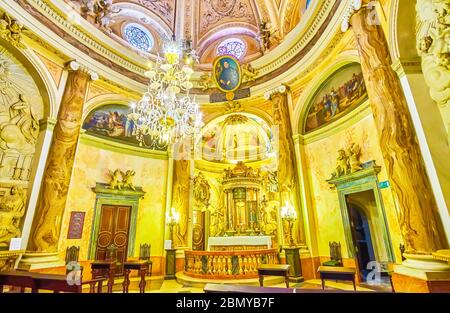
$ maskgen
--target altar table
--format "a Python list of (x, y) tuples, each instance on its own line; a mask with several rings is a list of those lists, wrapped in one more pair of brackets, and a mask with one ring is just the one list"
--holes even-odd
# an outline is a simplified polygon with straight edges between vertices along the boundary
[(210, 237), (208, 240), (208, 251), (218, 251), (226, 249), (231, 250), (245, 250), (268, 249), (272, 249), (272, 240), (270, 236), (224, 236), (222, 237)]

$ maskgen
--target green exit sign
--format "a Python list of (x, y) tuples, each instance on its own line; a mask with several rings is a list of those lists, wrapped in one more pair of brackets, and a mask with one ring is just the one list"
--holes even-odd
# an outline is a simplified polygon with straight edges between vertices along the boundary
[(388, 188), (390, 185), (388, 180), (380, 182), (379, 183), (379, 188), (381, 189)]

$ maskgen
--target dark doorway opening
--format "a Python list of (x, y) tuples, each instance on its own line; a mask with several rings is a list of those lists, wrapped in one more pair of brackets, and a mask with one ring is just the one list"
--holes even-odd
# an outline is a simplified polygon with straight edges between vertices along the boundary
[[(346, 199), (350, 222), (350, 226), (351, 230), (354, 248), (356, 255), (357, 266), (359, 270), (361, 281), (365, 282), (368, 274), (372, 269), (371, 267), (367, 268), (370, 261), (376, 261), (369, 222), (364, 209), (352, 201), (352, 194), (346, 195)], [(365, 196), (374, 195), (372, 191)]]

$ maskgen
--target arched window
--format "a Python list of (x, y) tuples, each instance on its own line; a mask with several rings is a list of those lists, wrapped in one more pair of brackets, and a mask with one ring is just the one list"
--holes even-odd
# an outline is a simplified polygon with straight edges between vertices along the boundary
[(238, 59), (240, 59), (245, 56), (246, 50), (246, 46), (244, 42), (240, 39), (236, 38), (230, 38), (221, 42), (218, 46), (216, 51), (217, 55), (229, 55), (233, 56)]
[(124, 38), (133, 46), (142, 51), (147, 52), (152, 49), (154, 45), (154, 41), (153, 37), (149, 31), (144, 27), (138, 24), (134, 23), (130, 23), (125, 26), (124, 33)]

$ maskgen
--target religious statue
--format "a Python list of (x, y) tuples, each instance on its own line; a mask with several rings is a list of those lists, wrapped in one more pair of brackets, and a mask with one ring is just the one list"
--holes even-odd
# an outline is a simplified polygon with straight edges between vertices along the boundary
[(111, 180), (110, 180), (108, 188), (113, 189), (113, 190), (117, 188), (119, 190), (121, 190), (123, 185), (123, 183), (120, 179), (121, 174), (122, 172), (118, 169), (117, 169), (113, 172), (110, 170), (108, 170), (108, 175), (110, 176)]
[(278, 175), (277, 171), (268, 171), (267, 174), (266, 178), (267, 188), (269, 192), (271, 192), (275, 193), (279, 191), (278, 184)]
[(272, 43), (272, 41), (278, 39), (275, 35), (278, 31), (279, 30), (272, 30), (269, 22), (264, 20), (259, 24), (259, 28), (258, 39), (259, 37), (262, 52), (264, 53), (269, 50), (270, 50)]
[(122, 186), (125, 188), (129, 188), (135, 191), (136, 190), (134, 186), (133, 180), (135, 175), (136, 174), (134, 170), (128, 170), (125, 172), (120, 171), (122, 178)]
[(202, 91), (206, 91), (208, 89), (212, 87), (213, 83), (214, 83), (212, 74), (210, 73), (205, 73), (200, 76), (200, 80), (199, 84), (202, 90)]
[(194, 197), (196, 201), (204, 205), (204, 206), (208, 206), (209, 205), (210, 195), (210, 186), (208, 182), (205, 178), (202, 172), (198, 172), (200, 173), (193, 179), (194, 188), (193, 186)]
[(345, 150), (344, 149), (340, 149), (338, 150), (338, 154), (337, 161), (335, 170), (332, 174), (332, 177), (338, 177), (349, 173), (350, 168), (349, 167), (349, 158)]
[(25, 30), (22, 24), (12, 19), (5, 13), (0, 20), (0, 37), (4, 39), (16, 47), (24, 47), (22, 40), (22, 34)]
[(30, 153), (34, 151), (35, 142), (36, 142), (39, 130), (39, 122), (33, 114), (30, 105), (26, 100), (24, 94), (19, 94), (18, 100), (9, 107), (10, 120), (0, 125), (0, 148), (4, 150), (14, 149), (15, 150), (24, 153)]
[(348, 157), (349, 155), (349, 162), (350, 172), (352, 173), (361, 170), (362, 168), (360, 160), (361, 152), (360, 146), (354, 143), (352, 143), (349, 147), (347, 151)]
[(220, 208), (214, 206), (210, 206), (210, 235), (212, 237), (219, 236), (223, 233), (224, 229), (222, 221), (224, 215)]
[(251, 64), (244, 64), (246, 65), (242, 65), (242, 72), (243, 80), (245, 80), (251, 82), (255, 81), (257, 74), (258, 74), (255, 68), (253, 68)]
[(276, 206), (273, 206), (270, 210), (265, 209), (263, 213), (263, 221), (261, 226), (261, 230), (267, 235), (271, 235), (276, 236), (278, 227), (277, 222), (277, 210)]
[(121, 9), (117, 10), (113, 10), (112, 6), (113, 4), (113, 0), (99, 0), (94, 3), (93, 7), (93, 11), (95, 15), (95, 23), (99, 25), (103, 28), (109, 32), (111, 32), (111, 30), (109, 26), (112, 21), (112, 19), (113, 15), (118, 13), (122, 10)]
[(22, 218), (25, 212), (26, 200), (26, 195), (21, 187), (13, 186), (10, 190), (8, 194), (3, 197), (0, 201), (0, 247), (4, 247), (9, 245), (11, 238), (15, 238), (20, 237), (21, 231), (19, 228), (20, 219)]

